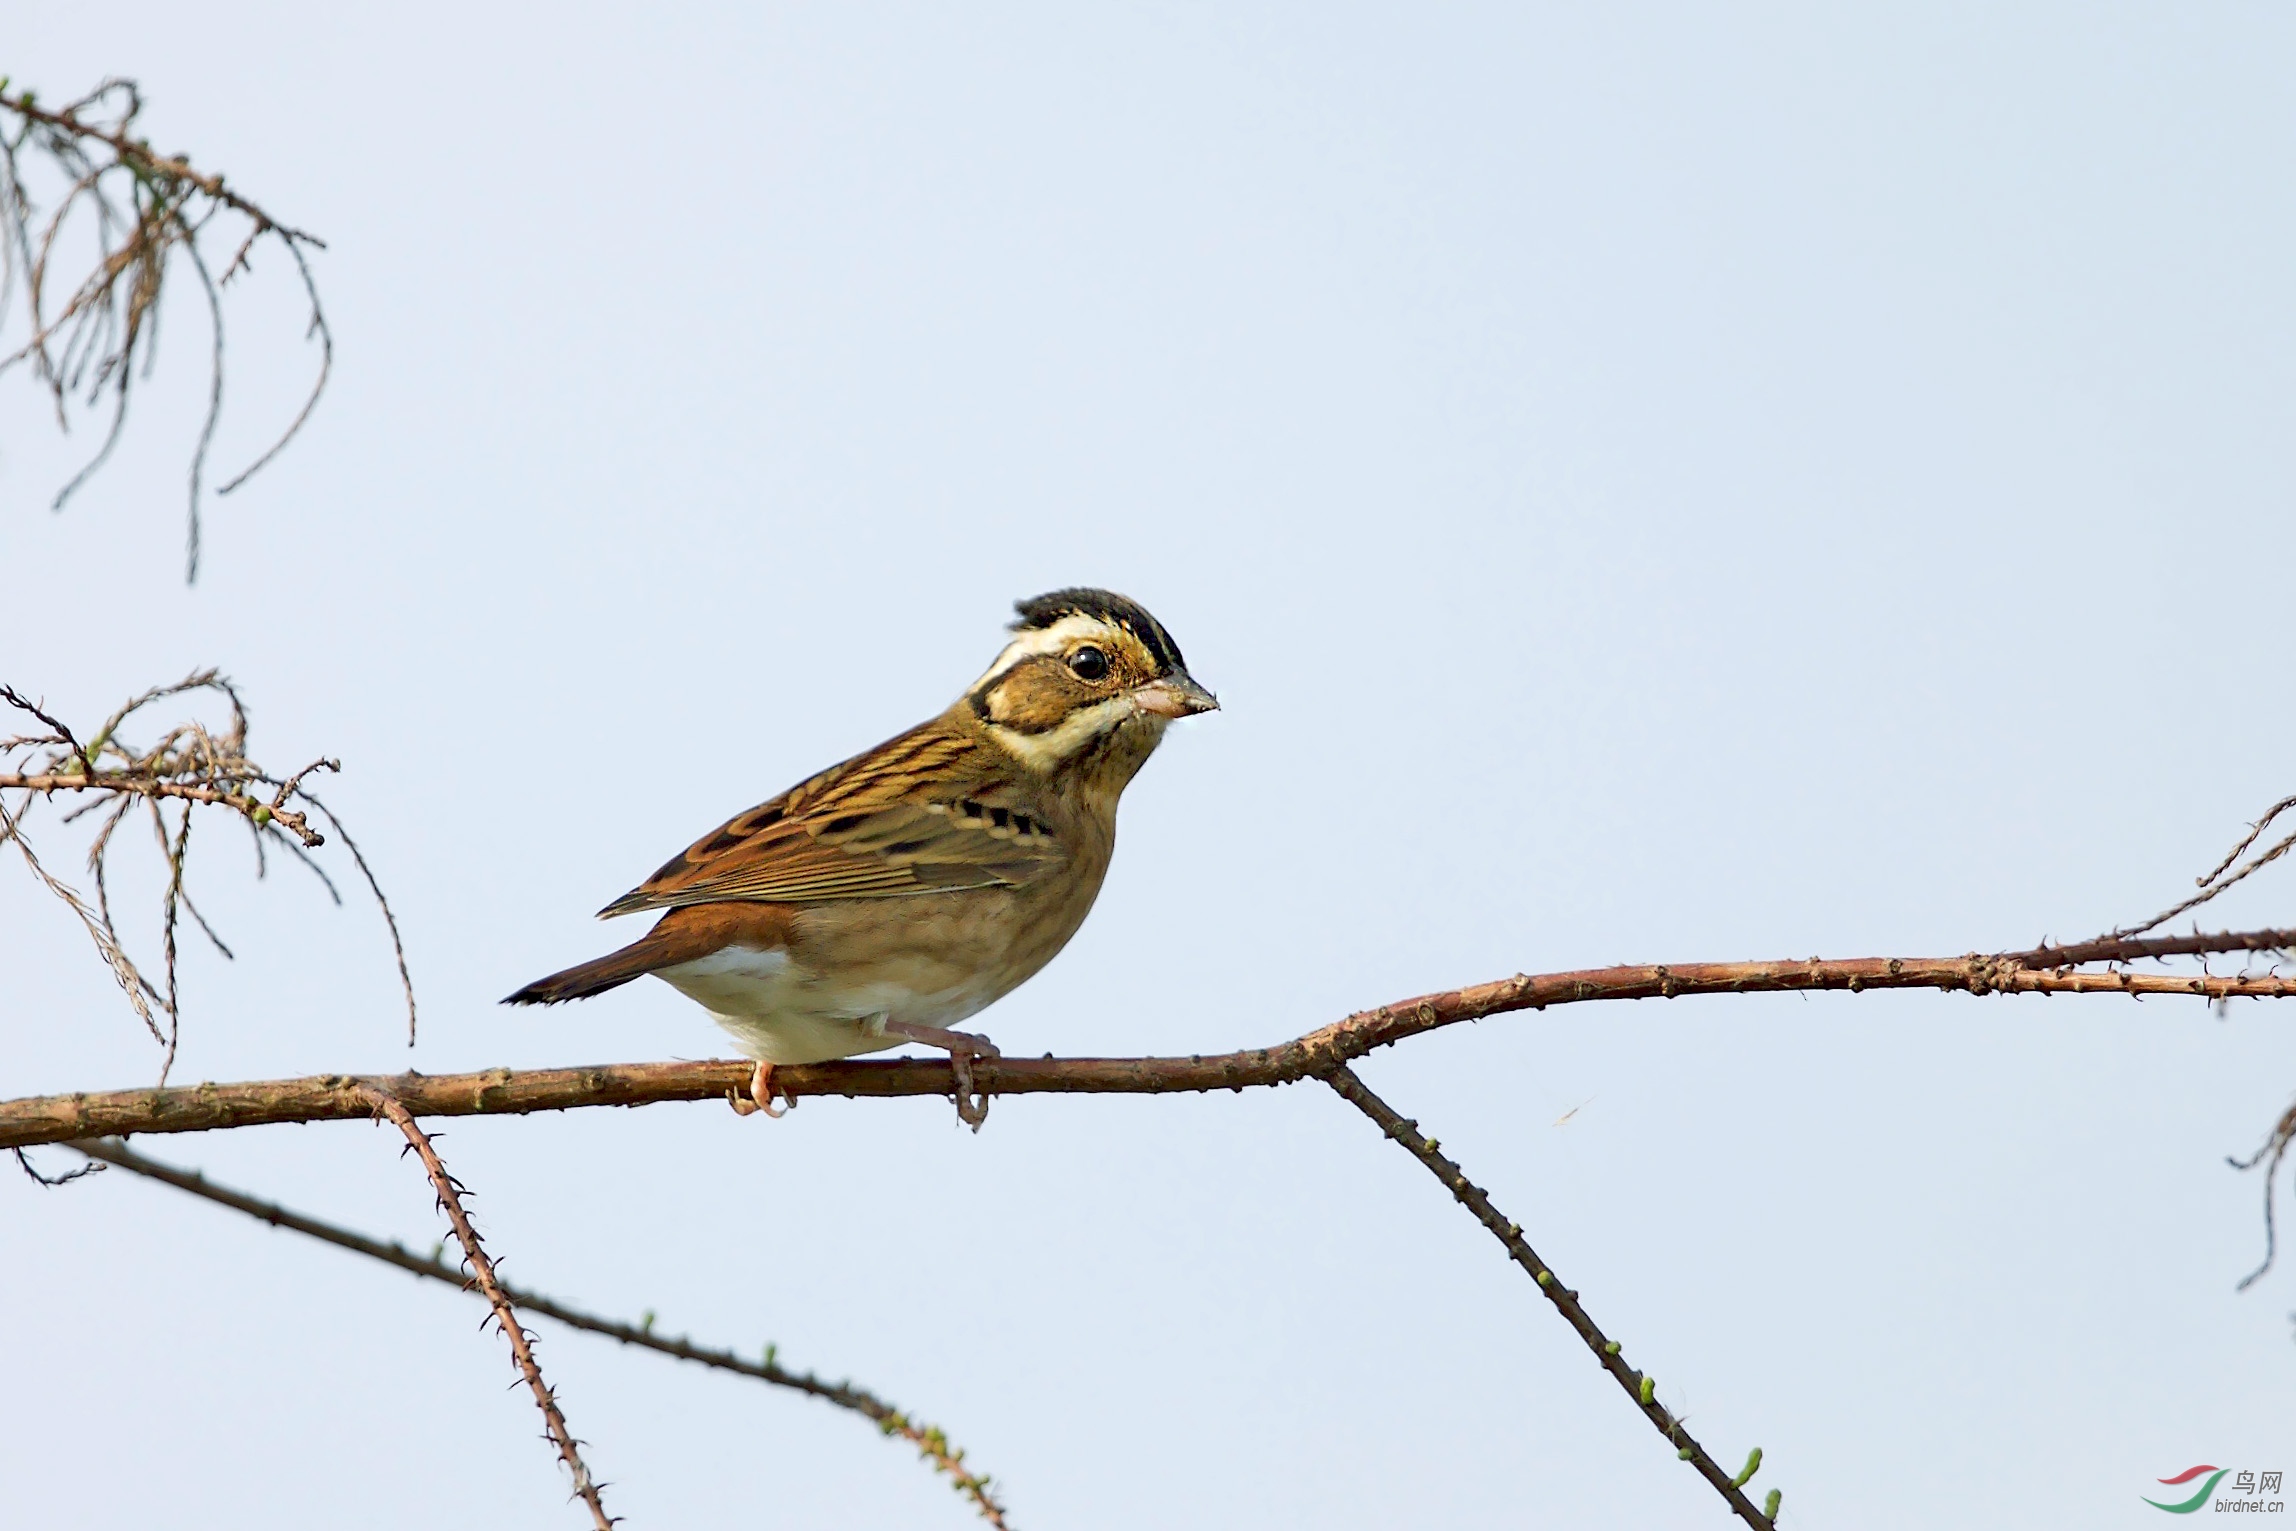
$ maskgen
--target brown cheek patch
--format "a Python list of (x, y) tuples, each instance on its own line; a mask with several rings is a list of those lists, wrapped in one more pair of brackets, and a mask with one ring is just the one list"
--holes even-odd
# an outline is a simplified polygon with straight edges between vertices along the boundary
[(1048, 657), (1035, 659), (1018, 666), (988, 694), (989, 719), (1024, 734), (1047, 732), (1061, 723), (1080, 705), (1094, 698), (1090, 689), (1070, 675), (1062, 661)]

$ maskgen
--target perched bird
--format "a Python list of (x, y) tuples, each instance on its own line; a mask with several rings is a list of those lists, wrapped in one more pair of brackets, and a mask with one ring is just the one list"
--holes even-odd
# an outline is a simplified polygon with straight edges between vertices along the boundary
[(1111, 863), (1119, 798), (1175, 719), (1217, 708), (1217, 699), (1193, 680), (1171, 635), (1140, 605), (1111, 591), (1066, 588), (1018, 603), (1012, 637), (983, 675), (942, 714), (733, 818), (601, 911), (601, 917), (667, 910), (646, 936), (618, 951), (526, 985), (504, 1003), (551, 1004), (591, 996), (651, 973), (702, 1005), (756, 1064), (747, 1101), (734, 1096), (735, 1108), (779, 1114), (770, 1095), (774, 1066), (831, 1060), (917, 1042), (948, 1049), (957, 1073), (959, 1112), (976, 1127), (986, 1102), (972, 1099), (970, 1059), (998, 1055), (987, 1038), (951, 1030), (1038, 972), (1081, 927)]

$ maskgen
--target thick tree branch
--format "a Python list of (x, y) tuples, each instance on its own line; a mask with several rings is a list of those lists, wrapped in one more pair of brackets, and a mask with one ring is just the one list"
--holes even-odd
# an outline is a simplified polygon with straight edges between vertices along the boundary
[[(2296, 945), (2296, 931), (2276, 929), (1948, 958), (1882, 958), (1611, 967), (1513, 978), (1406, 1000), (1364, 1012), (1276, 1046), (1215, 1056), (974, 1060), (974, 1087), (987, 1094), (1196, 1092), (1266, 1086), (1320, 1076), (1379, 1048), (1449, 1025), (1502, 1013), (1597, 1001), (1816, 990), (1928, 989), (1981, 995), (1998, 993), (2174, 995), (2208, 999), (2296, 997), (2296, 978), (2071, 969), (2071, 961), (2122, 961), (2155, 956), (2274, 951)], [(746, 1089), (752, 1065), (742, 1061), (697, 1061), (364, 1078), (343, 1075), (24, 1098), (0, 1103), (0, 1149), (95, 1137), (368, 1117), (368, 1089), (384, 1089), (416, 1116), (505, 1114), (719, 1098)], [(950, 1097), (957, 1086), (945, 1061), (847, 1061), (776, 1069), (774, 1090), (791, 1095)]]
[(1624, 1363), (1621, 1344), (1608, 1339), (1579, 1304), (1577, 1291), (1567, 1288), (1523, 1238), (1519, 1225), (1505, 1219), (1455, 1162), (1441, 1155), (1437, 1140), (1420, 1132), (1417, 1123), (1403, 1118), (1343, 1066), (1325, 1076), (1325, 1082), (1428, 1169), (1503, 1245), (1512, 1259), (1526, 1271), (1565, 1320), (1683, 1460), (1691, 1463), (1740, 1518), (1759, 1531), (1772, 1531), (1780, 1495), (1773, 1491), (1766, 1512), (1755, 1507), (1741, 1489), (1760, 1457), (1750, 1456), (1748, 1473), (1735, 1479), (1684, 1429), (1681, 1421), (1655, 1399), (1655, 1381)]
[(426, 1170), (439, 1204), (461, 1245), (477, 1288), (485, 1296), (545, 1419), (548, 1437), (572, 1476), (576, 1492), (592, 1515), (594, 1531), (611, 1531), (615, 1521), (604, 1511), (599, 1491), (551, 1389), (543, 1379), (530, 1339), (496, 1276), (494, 1267), (462, 1203), (463, 1188), (450, 1176), (431, 1141), (410, 1112), (384, 1089), (370, 1086), (363, 1089), (371, 1108), (398, 1127)]

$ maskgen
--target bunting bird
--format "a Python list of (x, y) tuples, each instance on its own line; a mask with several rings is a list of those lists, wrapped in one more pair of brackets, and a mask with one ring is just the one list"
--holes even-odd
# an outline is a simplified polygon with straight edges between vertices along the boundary
[(736, 1109), (779, 1115), (771, 1093), (774, 1066), (825, 1061), (917, 1042), (948, 1049), (956, 1069), (960, 1114), (977, 1129), (985, 1103), (971, 1097), (970, 1059), (998, 1055), (986, 1037), (952, 1030), (1042, 969), (1082, 926), (1111, 863), (1119, 798), (1174, 720), (1218, 708), (1217, 699), (1193, 679), (1171, 634), (1138, 603), (1108, 591), (1076, 587), (1019, 602), (1012, 637), (985, 672), (945, 712), (732, 818), (601, 911), (601, 917), (664, 911), (647, 935), (618, 951), (527, 984), (504, 1003), (551, 1004), (592, 996), (651, 973), (703, 1006), (755, 1064), (747, 1100), (734, 1095)]

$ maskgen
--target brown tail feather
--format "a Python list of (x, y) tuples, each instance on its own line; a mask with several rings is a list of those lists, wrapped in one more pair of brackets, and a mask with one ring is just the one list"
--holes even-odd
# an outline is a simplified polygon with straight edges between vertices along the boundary
[(733, 944), (766, 951), (787, 946), (795, 913), (789, 906), (738, 902), (722, 902), (687, 906), (670, 911), (643, 937), (623, 949), (532, 982), (501, 1001), (507, 1004), (557, 1004), (602, 993), (659, 969), (701, 957)]
[(648, 937), (618, 951), (534, 981), (505, 998), (501, 1003), (517, 1005), (548, 1005), (590, 997), (623, 985), (664, 964), (664, 952)]

